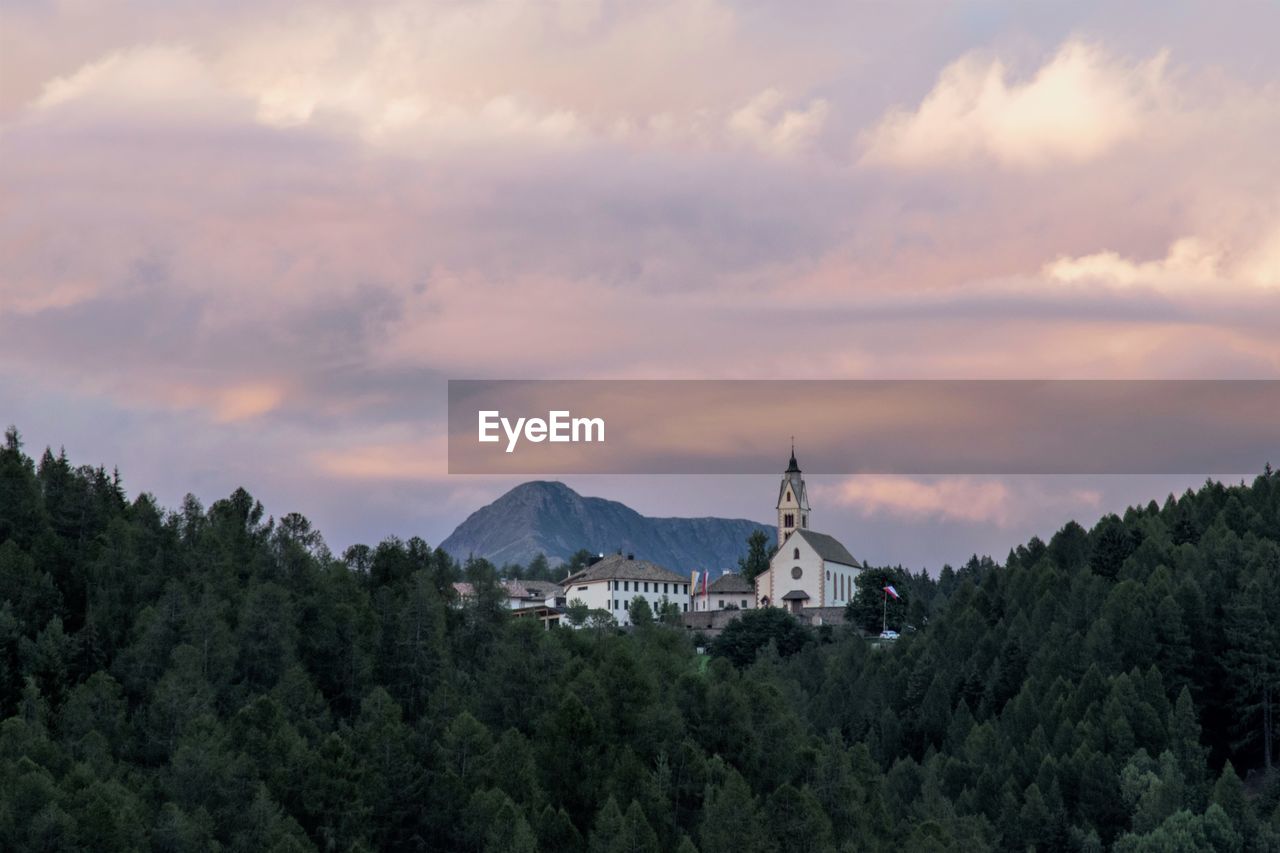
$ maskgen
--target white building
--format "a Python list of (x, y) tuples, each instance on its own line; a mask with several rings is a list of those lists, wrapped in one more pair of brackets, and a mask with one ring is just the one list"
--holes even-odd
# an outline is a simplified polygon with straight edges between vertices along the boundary
[(699, 612), (712, 610), (735, 609), (743, 610), (755, 608), (756, 604), (755, 592), (751, 583), (740, 574), (733, 572), (726, 572), (709, 584), (704, 595), (701, 585), (695, 586), (691, 601), (692, 610)]
[(803, 608), (843, 606), (856, 595), (856, 579), (863, 567), (838, 540), (831, 536), (809, 530), (810, 507), (804, 482), (793, 449), (788, 467), (781, 482), (778, 501), (778, 549), (771, 559), (769, 569), (755, 578), (755, 599), (759, 606), (784, 607), (798, 614)]
[(614, 554), (603, 558), (561, 582), (563, 596), (570, 605), (576, 600), (582, 600), (590, 609), (603, 609), (614, 617), (621, 626), (631, 624), (627, 607), (637, 595), (644, 598), (655, 612), (664, 600), (676, 603), (682, 613), (689, 611), (690, 580), (654, 563), (636, 559), (630, 555)]

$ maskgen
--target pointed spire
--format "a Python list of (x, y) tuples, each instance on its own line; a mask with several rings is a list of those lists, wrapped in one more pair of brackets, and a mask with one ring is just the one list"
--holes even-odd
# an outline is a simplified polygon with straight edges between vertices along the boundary
[(791, 453), (788, 467), (786, 473), (798, 473), (800, 472), (795, 455), (794, 440), (794, 435), (791, 438)]

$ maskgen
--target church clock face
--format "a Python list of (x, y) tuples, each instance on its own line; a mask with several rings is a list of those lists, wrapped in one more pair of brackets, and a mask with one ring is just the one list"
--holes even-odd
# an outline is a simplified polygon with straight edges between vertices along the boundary
[(791, 571), (792, 579), (800, 579), (802, 575), (802, 570), (800, 566), (795, 566)]

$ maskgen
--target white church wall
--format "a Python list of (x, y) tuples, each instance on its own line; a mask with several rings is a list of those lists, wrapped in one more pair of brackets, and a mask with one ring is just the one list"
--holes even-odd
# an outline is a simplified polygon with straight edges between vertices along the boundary
[(824, 570), (825, 606), (843, 606), (851, 599), (856, 592), (856, 577), (860, 570), (837, 563), (826, 562)]

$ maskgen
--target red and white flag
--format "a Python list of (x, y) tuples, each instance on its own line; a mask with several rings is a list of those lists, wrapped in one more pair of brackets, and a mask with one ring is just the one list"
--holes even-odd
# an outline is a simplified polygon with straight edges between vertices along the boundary
[(900, 599), (900, 596), (896, 590), (892, 585), (888, 585), (884, 587), (884, 592), (889, 595), (896, 599)]

